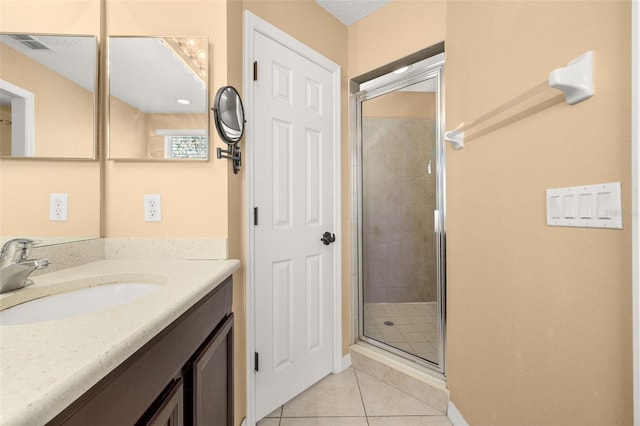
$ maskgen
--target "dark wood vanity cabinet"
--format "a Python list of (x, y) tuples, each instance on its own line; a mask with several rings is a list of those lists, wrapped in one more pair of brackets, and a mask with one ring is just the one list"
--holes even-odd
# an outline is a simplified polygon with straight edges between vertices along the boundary
[(189, 386), (187, 393), (191, 406), (187, 413), (186, 422), (190, 425), (208, 425), (233, 426), (233, 379), (232, 375), (233, 353), (233, 317), (232, 315), (225, 320), (222, 326), (204, 346), (189, 364), (186, 372), (189, 379)]
[(149, 411), (148, 416), (146, 414), (137, 424), (153, 426), (184, 426), (184, 389), (182, 377), (179, 379), (171, 383), (167, 392), (160, 397), (158, 404), (153, 406)]
[(171, 426), (190, 425), (233, 426), (233, 315), (231, 311), (232, 295), (232, 281), (230, 276), (222, 283), (166, 328), (51, 421), (48, 425), (136, 425)]

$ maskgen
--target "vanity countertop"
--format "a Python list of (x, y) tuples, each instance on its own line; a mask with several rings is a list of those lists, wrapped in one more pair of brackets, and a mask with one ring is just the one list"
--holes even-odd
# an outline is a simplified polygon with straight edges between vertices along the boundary
[[(22, 325), (0, 326), (0, 425), (41, 425), (50, 420), (94, 385), (239, 268), (240, 262), (236, 260), (103, 260), (35, 277), (35, 284), (16, 292), (41, 292), (45, 295), (51, 286), (72, 286), (82, 280), (92, 284), (107, 283), (136, 279), (153, 281), (162, 284), (159, 291), (128, 304), (87, 315)], [(5, 305), (11, 294), (1, 294), (0, 307)]]

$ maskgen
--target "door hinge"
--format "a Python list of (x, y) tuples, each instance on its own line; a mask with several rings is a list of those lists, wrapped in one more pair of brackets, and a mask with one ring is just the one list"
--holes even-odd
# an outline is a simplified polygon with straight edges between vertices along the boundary
[(259, 356), (258, 352), (255, 352), (254, 355), (255, 361), (254, 359), (255, 369), (256, 372), (259, 371)]
[(257, 226), (258, 224), (258, 207), (254, 207), (254, 225)]
[(254, 61), (253, 66), (253, 80), (256, 81), (257, 81), (258, 77), (258, 65), (257, 61)]

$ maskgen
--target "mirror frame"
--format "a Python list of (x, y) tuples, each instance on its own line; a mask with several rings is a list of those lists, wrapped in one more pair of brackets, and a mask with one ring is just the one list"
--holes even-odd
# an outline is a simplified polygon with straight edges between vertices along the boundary
[[(241, 96), (235, 87), (231, 86), (224, 86), (219, 89), (216, 94), (213, 108), (214, 114), (215, 126), (219, 136), (228, 145), (235, 145), (240, 142), (244, 134), (246, 120), (245, 115), (244, 108)], [(240, 125), (241, 127), (240, 134), (236, 139), (232, 139), (224, 130), (223, 126), (229, 127), (224, 122), (222, 116), (225, 111), (220, 112), (220, 102), (222, 97), (226, 91), (230, 91), (231, 93), (236, 95), (237, 102), (239, 103), (240, 111), (242, 114)]]
[[(211, 124), (209, 116), (210, 99), (209, 96), (210, 92), (211, 62), (211, 48), (208, 36), (194, 35), (189, 36), (167, 35), (112, 35), (107, 36), (105, 42), (105, 48), (103, 53), (106, 58), (107, 67), (104, 78), (105, 87), (104, 94), (106, 100), (105, 105), (106, 116), (105, 119), (105, 128), (106, 160), (118, 162), (148, 162), (152, 163), (167, 162), (210, 162), (212, 145), (211, 140)], [(111, 90), (112, 76), (109, 68), (111, 51), (112, 51), (111, 40), (121, 38), (148, 39), (194, 38), (206, 40), (206, 51), (207, 55), (206, 66), (206, 75), (204, 81), (206, 86), (205, 95), (205, 109), (201, 112), (207, 116), (206, 132), (207, 140), (207, 153), (206, 158), (161, 158), (139, 157), (117, 157), (112, 154), (111, 125)]]
[[(0, 32), (0, 35), (21, 35), (39, 37), (37, 36), (58, 37), (78, 37), (91, 38), (94, 40), (93, 45), (95, 49), (94, 67), (93, 74), (93, 107), (92, 154), (90, 157), (66, 157), (62, 156), (58, 157), (44, 156), (0, 156), (3, 161), (7, 160), (28, 161), (39, 161), (43, 160), (50, 161), (94, 161), (98, 160), (98, 139), (100, 106), (100, 83), (99, 79), (100, 75), (99, 71), (100, 61), (100, 44), (96, 35), (86, 34), (71, 34), (49, 33), (19, 32)], [(33, 119), (35, 127), (35, 115)]]

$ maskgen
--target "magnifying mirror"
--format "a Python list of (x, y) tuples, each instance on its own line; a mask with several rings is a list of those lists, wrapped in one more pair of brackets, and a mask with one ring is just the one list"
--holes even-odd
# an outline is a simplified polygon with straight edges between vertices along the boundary
[(217, 91), (213, 107), (216, 129), (221, 139), (228, 145), (228, 150), (223, 150), (217, 147), (217, 159), (227, 158), (233, 161), (233, 169), (235, 175), (239, 172), (241, 163), (241, 156), (240, 149), (237, 145), (243, 136), (245, 120), (244, 115), (244, 111), (240, 95), (234, 87), (230, 86), (224, 86)]
[(243, 136), (245, 123), (243, 106), (240, 95), (234, 87), (230, 86), (226, 86), (221, 88), (217, 91), (213, 107), (215, 119), (216, 128), (221, 139), (229, 145), (234, 145), (238, 143)]

